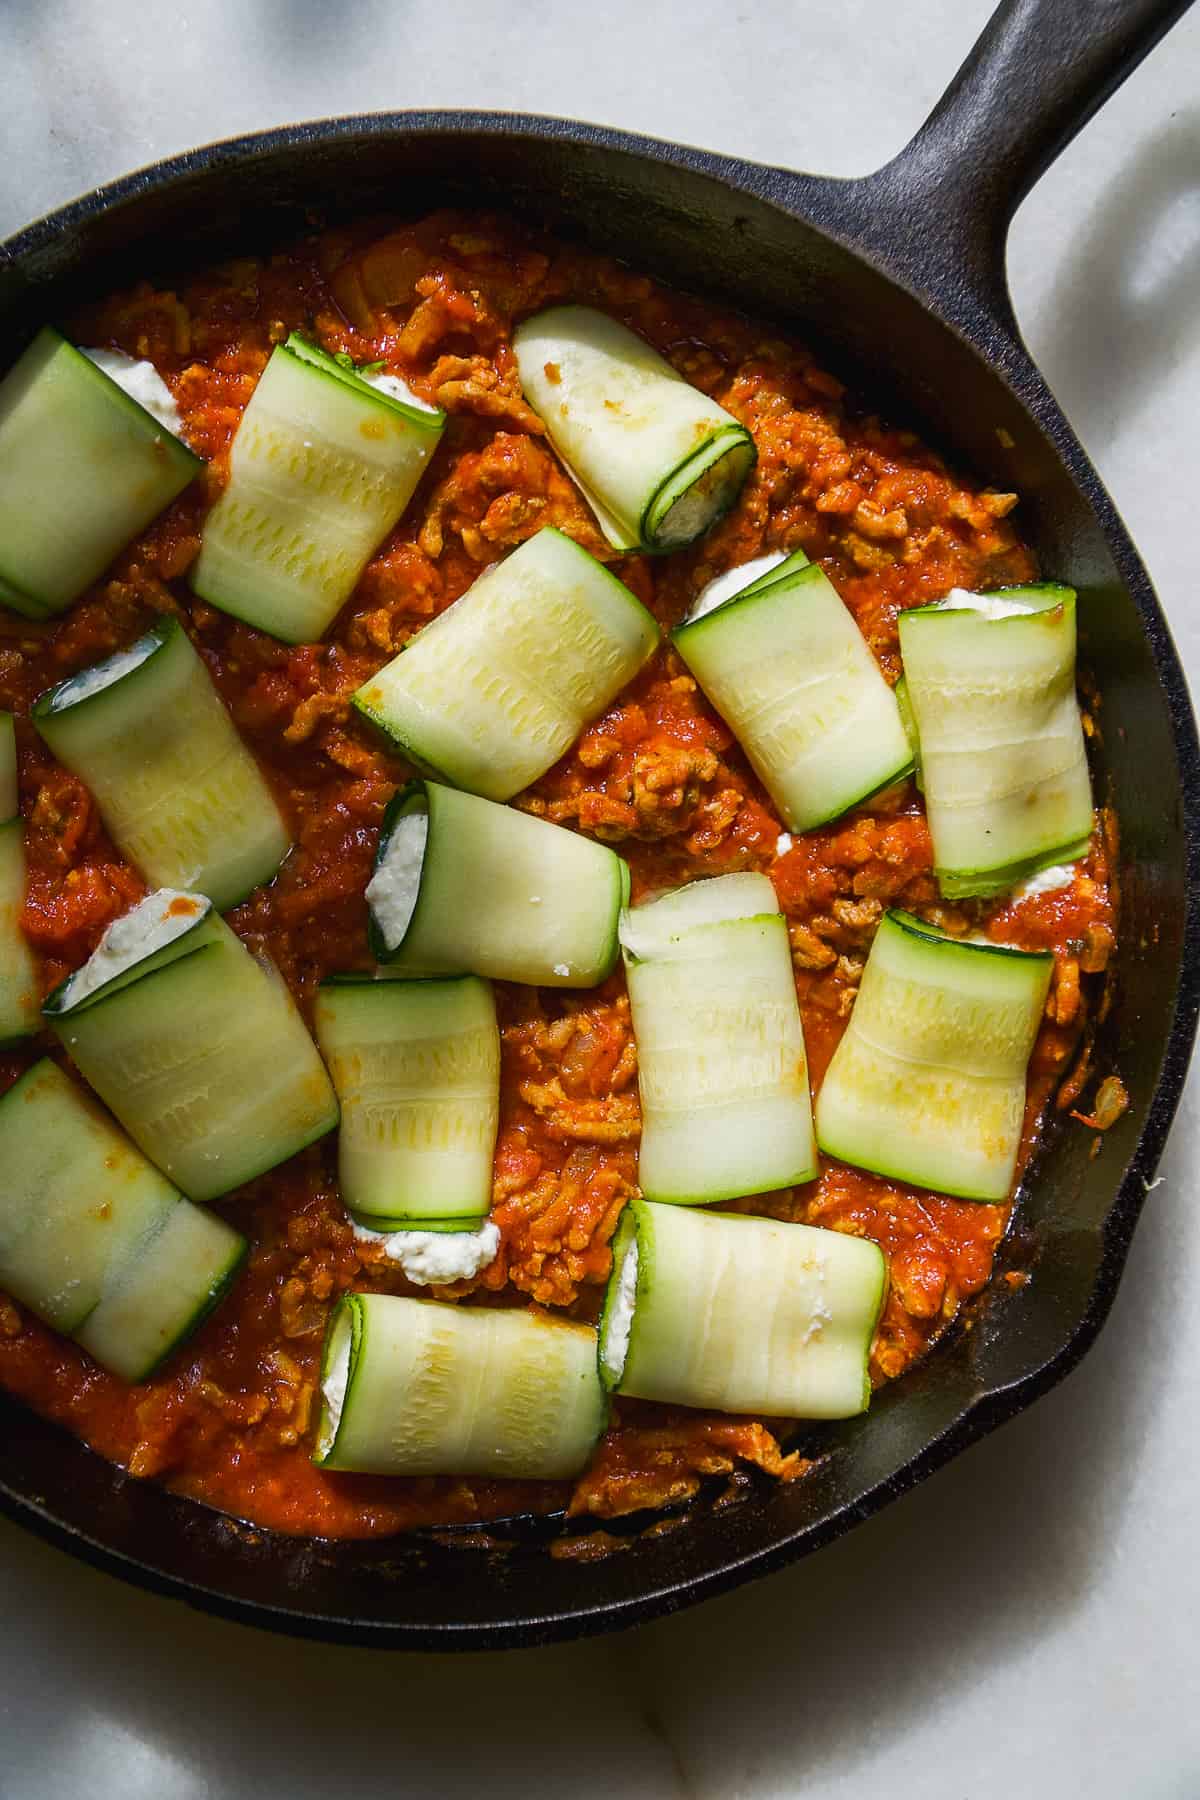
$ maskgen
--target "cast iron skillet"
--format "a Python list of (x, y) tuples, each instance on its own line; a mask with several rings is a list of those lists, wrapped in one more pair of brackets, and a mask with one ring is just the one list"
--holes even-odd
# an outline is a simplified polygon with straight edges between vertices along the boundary
[(811, 1552), (896, 1497), (1057, 1382), (1093, 1342), (1108, 1310), (1184, 1081), (1200, 996), (1200, 967), (1183, 959), (1200, 911), (1200, 756), (1183, 675), (1149, 581), (1110, 500), (1022, 345), (1006, 292), (1003, 245), (1012, 212), (1033, 181), (1184, 10), (1187, 0), (1005, 0), (929, 121), (899, 158), (863, 181), (822, 180), (564, 120), (467, 113), (377, 115), (304, 125), (212, 146), (135, 174), (64, 208), (0, 246), (0, 330), (9, 360), (36, 324), (150, 268), (269, 244), (307, 226), (314, 213), (426, 208), (449, 198), (519, 210), (606, 248), (677, 285), (732, 300), (813, 339), (896, 417), (912, 419), (985, 478), (1023, 495), (1022, 518), (1050, 574), (1081, 589), (1082, 656), (1104, 694), (1098, 783), (1123, 820), (1123, 921), (1116, 1002), (1101, 1034), (1100, 1066), (1119, 1068), (1133, 1104), (1100, 1144), (1079, 1126), (1050, 1134), (1027, 1186), (1019, 1243), (1034, 1272), (1023, 1288), (995, 1282), (973, 1322), (857, 1419), (827, 1433), (828, 1456), (795, 1487), (761, 1486), (735, 1508), (700, 1499), (678, 1530), (638, 1535), (622, 1555), (590, 1563), (549, 1556), (546, 1541), (569, 1528), (514, 1521), (502, 1556), (441, 1538), (335, 1545), (253, 1531), (125, 1476), (20, 1406), (0, 1401), (0, 1502), (11, 1515), (82, 1557), (139, 1583), (248, 1622), (300, 1634), (389, 1646), (457, 1648), (531, 1644), (634, 1623), (711, 1595)]

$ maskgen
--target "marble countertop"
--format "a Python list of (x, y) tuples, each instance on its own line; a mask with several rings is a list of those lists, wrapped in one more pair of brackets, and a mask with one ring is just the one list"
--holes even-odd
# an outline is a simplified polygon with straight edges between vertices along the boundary
[[(1200, 1086), (1192, 1079), (1110, 1323), (1083, 1367), (1036, 1407), (869, 1524), (800, 1566), (687, 1614), (611, 1639), (503, 1656), (395, 1657), (265, 1637), (119, 1585), (0, 1522), (0, 1793), (4, 1800), (226, 1800), (325, 1797), (335, 1782), (359, 1796), (483, 1791), (493, 1800), (548, 1794), (830, 1800), (911, 1793), (927, 1800), (1191, 1799), (1200, 1792), (1200, 1581), (1194, 1534), (1200, 1447), (1189, 1404), (1200, 1362), (1200, 1267), (1194, 1186), (1200, 1165)], [(16, 2), (0, 9), (6, 152), (0, 172), (0, 235), (75, 193), (150, 159), (234, 132), (342, 111), (446, 105), (543, 111), (594, 119), (768, 161), (851, 175), (882, 163), (918, 125), (987, 16), (987, 0), (842, 0), (836, 8), (762, 0), (677, 0), (658, 8), (611, 0), (583, 36), (568, 7), (526, 0), (518, 28), (485, 0), (438, 7), (429, 0), (194, 0), (153, 8), (138, 0)], [(1200, 9), (1180, 26), (1047, 175), (1017, 218), (1010, 255), (1015, 302), (1032, 349), (1100, 468), (1145, 555), (1194, 678), (1200, 675), (1200, 614), (1195, 605), (1194, 409), (1200, 404)]]

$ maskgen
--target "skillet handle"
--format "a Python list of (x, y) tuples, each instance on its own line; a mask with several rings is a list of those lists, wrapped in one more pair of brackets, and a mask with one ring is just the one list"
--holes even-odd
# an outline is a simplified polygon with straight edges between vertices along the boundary
[(946, 295), (948, 274), (962, 296), (1013, 331), (1004, 260), (1006, 236), (1015, 210), (1042, 173), (1185, 12), (1192, 0), (1002, 0), (945, 94), (907, 147), (878, 172), (853, 184), (856, 237), (874, 237), (874, 248), (912, 288)]

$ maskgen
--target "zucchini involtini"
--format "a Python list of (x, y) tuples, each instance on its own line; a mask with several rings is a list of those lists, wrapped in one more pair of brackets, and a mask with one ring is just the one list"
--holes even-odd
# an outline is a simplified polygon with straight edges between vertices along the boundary
[(759, 1416), (822, 1419), (846, 1418), (866, 1410), (870, 1397), (868, 1358), (886, 1292), (886, 1262), (877, 1243), (838, 1232), (738, 1215), (705, 1213), (634, 1200), (626, 1207), (613, 1247), (613, 1267), (600, 1324), (600, 1365), (603, 1382), (618, 1393), (646, 1400)]
[(681, 377), (649, 344), (609, 316), (584, 306), (570, 305), (545, 310), (520, 325), (512, 338), (525, 397), (544, 422), (552, 444), (583, 493), (610, 543), (618, 550), (671, 551), (691, 543), (732, 507), (756, 459), (753, 438), (734, 416)]
[(350, 1293), (340, 1299), (331, 1316), (324, 1353), (321, 1410), (313, 1462), (330, 1469), (392, 1475), (469, 1475), (549, 1480), (566, 1479), (581, 1471), (607, 1421), (607, 1402), (597, 1371), (595, 1330), (531, 1310), (476, 1308), (376, 1294)]
[(989, 943), (952, 939), (908, 914), (890, 911), (881, 922), (871, 948), (849, 1023), (829, 1065), (816, 1105), (817, 1132), (821, 1148), (841, 1160), (908, 1183), (975, 1201), (1002, 1202), (1013, 1183), (1023, 1121), (1027, 1066), (1044, 1009), (1053, 967), (1053, 954), (1024, 952)]
[(275, 966), (252, 956), (203, 896), (164, 889), (150, 895), (109, 927), (91, 959), (51, 993), (43, 1013), (77, 1067), (147, 1156), (193, 1200), (212, 1200), (273, 1167), (330, 1131), (339, 1118), (336, 1099), (323, 1063)]
[(620, 928), (637, 1049), (642, 1118), (638, 1181), (647, 1198), (687, 1205), (706, 1204), (812, 1180), (817, 1170), (804, 1042), (787, 932), (772, 885), (765, 875), (746, 873), (709, 878), (622, 913)]
[(671, 633), (672, 641), (705, 693), (730, 726), (790, 830), (805, 831), (831, 820), (910, 773), (914, 760), (895, 697), (855, 621), (823, 571), (797, 552), (732, 594), (712, 584), (687, 620)]
[(378, 979), (368, 976), (333, 976), (319, 988), (315, 1017), (317, 1039), (340, 1103), (339, 1182), (344, 1203), (355, 1219), (374, 1230), (475, 1231), (491, 1204), (493, 1158), (499, 1118), (500, 1040), (490, 983), (474, 976), (421, 981)]
[(0, 1202), (0, 1284), (47, 1324), (72, 1337), (106, 1368), (130, 1383), (147, 1379), (214, 1309), (235, 1279), (248, 1250), (246, 1240), (216, 1215), (191, 1203), (128, 1140), (85, 1092), (47, 1058), (30, 1068), (0, 1100), (0, 1165), (5, 1170)]
[(35, 959), (20, 922), (25, 895), (26, 875), (23, 820), (17, 815), (18, 795), (14, 722), (11, 714), (0, 712), (0, 1049), (34, 1034), (40, 1024), (39, 980)]
[(947, 897), (986, 896), (1002, 892), (1038, 868), (1073, 861), (1086, 851), (1092, 828), (1092, 799), (1082, 727), (1075, 689), (1076, 595), (1070, 587), (1048, 584), (973, 595), (957, 589), (936, 605), (902, 612), (898, 622), (908, 696), (919, 741), (924, 793), (939, 885)]
[(509, 799), (549, 769), (637, 672), (660, 640), (655, 621), (630, 591), (580, 546), (554, 528), (545, 528), (492, 568), (354, 694), (354, 705), (394, 740), (414, 763), (454, 784), (497, 801)]
[(432, 781), (416, 779), (395, 795), (384, 816), (373, 877), (367, 888), (370, 944), (377, 961), (407, 975), (469, 973), (534, 985), (569, 988), (594, 987), (610, 973), (618, 955), (617, 920), (629, 894), (629, 867), (613, 851), (562, 827)]
[(399, 520), (439, 442), (446, 415), (409, 395), (395, 377), (372, 379), (294, 333), (274, 350), (240, 422), (231, 450), (229, 484), (204, 523), (201, 551), (189, 578), (196, 593), (208, 602), (289, 643), (319, 639), (350, 595), (370, 557)]
[(204, 465), (181, 441), (104, 371), (51, 327), (43, 328), (0, 384), (0, 603), (35, 620), (65, 610), (193, 479)]
[(39, 699), (32, 712), (36, 727), (59, 761), (81, 778), (93, 793), (110, 836), (151, 884), (199, 891), (224, 912), (240, 902), (256, 886), (271, 879), (291, 846), (290, 834), (264, 778), (218, 696), (204, 664), (177, 619), (156, 626), (128, 648), (62, 682)]

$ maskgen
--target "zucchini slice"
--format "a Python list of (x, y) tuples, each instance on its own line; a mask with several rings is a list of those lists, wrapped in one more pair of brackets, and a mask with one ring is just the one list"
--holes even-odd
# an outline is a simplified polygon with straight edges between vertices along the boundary
[(201, 892), (225, 912), (273, 877), (291, 846), (291, 836), (264, 778), (218, 696), (203, 661), (176, 619), (156, 626), (127, 649), (75, 675), (40, 697), (33, 710), (34, 724), (57, 758), (91, 789), (111, 837), (152, 885)]
[(1048, 584), (1037, 587), (1012, 587), (979, 596), (956, 589), (944, 602), (900, 613), (899, 629), (908, 695), (919, 738), (927, 811), (939, 884), (947, 897), (994, 896), (1041, 867), (1074, 861), (1086, 851), (1093, 823), (1091, 788), (1075, 684), (1076, 596), (1072, 588)]
[(401, 517), (442, 435), (445, 414), (400, 400), (293, 332), (272, 354), (240, 422), (231, 450), (229, 483), (204, 523), (201, 552), (189, 576), (194, 591), (209, 603), (286, 642), (319, 640), (352, 592), (368, 561)]
[(0, 603), (35, 619), (65, 610), (194, 478), (203, 462), (105, 373), (51, 327), (40, 332), (0, 384)]
[(228, 1289), (248, 1251), (245, 1239), (222, 1220), (192, 1205), (116, 1128), (95, 1102), (48, 1058), (28, 1070), (0, 1102), (0, 1159), (6, 1174), (0, 1202), (0, 1282), (43, 1321), (70, 1336), (113, 1373), (130, 1382), (143, 1380), (192, 1332)]
[(584, 494), (609, 542), (618, 550), (672, 551), (694, 541), (733, 506), (757, 457), (752, 436), (729, 412), (685, 381), (649, 344), (609, 316), (588, 307), (569, 305), (545, 310), (519, 325), (512, 340), (525, 397), (544, 422), (553, 447)]
[(812, 1180), (817, 1170), (804, 1042), (787, 932), (771, 883), (763, 874), (736, 874), (707, 879), (623, 913), (620, 928), (638, 1056), (642, 1120), (638, 1181), (646, 1198), (683, 1205), (702, 1205)]
[(19, 808), (18, 775), (15, 735), (15, 722), (12, 714), (0, 711), (0, 825), (17, 815)]
[(670, 639), (714, 706), (727, 721), (790, 830), (806, 831), (837, 817), (912, 771), (913, 757), (895, 697), (849, 610), (819, 566), (789, 560), (789, 567), (770, 571), (739, 594), (682, 622)]
[(356, 1221), (378, 1232), (435, 1227), (462, 1232), (475, 1230), (490, 1209), (494, 1151), (499, 1119), (500, 1041), (491, 984), (475, 976), (422, 981), (335, 976), (320, 985), (315, 1012), (316, 1037), (340, 1103), (339, 1183), (346, 1206)]
[(601, 1379), (622, 1395), (697, 1408), (772, 1417), (838, 1419), (864, 1412), (870, 1400), (869, 1352), (887, 1291), (887, 1267), (882, 1251), (873, 1241), (828, 1230), (744, 1216), (690, 1211), (635, 1200), (626, 1207), (614, 1244), (613, 1266), (598, 1334)]
[(40, 1027), (40, 987), (37, 963), (19, 922), (25, 896), (26, 874), (23, 821), (18, 816), (0, 824), (0, 1049), (33, 1035)]
[(419, 767), (437, 771), (453, 784), (500, 802), (511, 798), (549, 769), (637, 672), (660, 640), (655, 619), (605, 567), (561, 532), (547, 527), (479, 577), (470, 590), (417, 634), (401, 652), (357, 691), (353, 704), (402, 748)]
[(285, 984), (272, 964), (254, 958), (203, 897), (160, 890), (109, 927), (92, 959), (50, 995), (43, 1013), (78, 1068), (147, 1156), (194, 1200), (212, 1200), (270, 1169), (324, 1135), (337, 1123), (338, 1107), (329, 1078)]
[(988, 943), (952, 939), (910, 915), (893, 911), (884, 916), (874, 939), (849, 1023), (826, 1072), (815, 1109), (820, 1148), (839, 1159), (901, 1181), (973, 1201), (1002, 1202), (1011, 1191), (1023, 1122), (1027, 1066), (1044, 1009), (1053, 966), (1051, 953), (1028, 953)]
[(597, 1372), (595, 1330), (531, 1310), (479, 1308), (377, 1294), (348, 1293), (331, 1314), (323, 1360), (321, 1413), (313, 1462), (330, 1469), (392, 1475), (471, 1475), (548, 1480), (567, 1479), (582, 1470), (607, 1420), (607, 1403)]
[(611, 971), (618, 955), (617, 920), (629, 893), (629, 868), (608, 848), (557, 825), (431, 781), (417, 778), (396, 794), (385, 813), (373, 877), (367, 888), (370, 944), (377, 961), (409, 976), (466, 973), (548, 987), (580, 988), (598, 985)]

